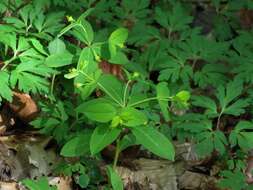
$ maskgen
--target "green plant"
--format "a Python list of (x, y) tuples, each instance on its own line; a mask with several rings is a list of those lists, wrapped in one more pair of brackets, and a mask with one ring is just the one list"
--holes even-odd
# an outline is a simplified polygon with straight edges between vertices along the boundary
[(44, 177), (43, 178), (39, 178), (41, 179), (35, 181), (35, 180), (26, 179), (21, 182), (28, 188), (30, 189), (28, 190), (57, 190), (56, 186), (51, 186), (48, 184), (48, 180)]
[[(113, 189), (123, 189), (123, 185), (116, 171), (121, 152), (134, 145), (141, 146), (163, 159), (174, 160), (175, 152), (172, 141), (192, 142), (199, 157), (211, 157), (215, 154), (223, 165), (224, 170), (219, 177), (221, 187), (225, 188), (246, 189), (251, 187), (245, 183), (242, 165), (230, 168), (230, 163), (225, 162), (226, 159), (241, 163), (246, 161), (247, 152), (252, 148), (252, 69), (252, 20), (248, 21), (249, 15), (253, 8), (252, 1), (226, 1), (212, 0), (206, 9), (212, 12), (202, 21), (203, 14), (191, 3), (176, 1), (124, 0), (120, 1), (106, 0), (78, 0), (74, 1), (44, 0), (25, 1), (15, 0), (2, 0), (0, 4), (1, 23), (0, 28), (0, 101), (3, 103), (12, 101), (13, 91), (19, 91), (36, 96), (41, 110), (40, 117), (30, 123), (42, 133), (53, 136), (60, 148), (60, 155), (67, 158), (78, 158), (73, 162), (65, 162), (56, 169), (58, 173), (74, 177), (76, 183), (82, 188), (96, 189), (103, 178), (95, 168), (94, 158), (98, 163), (103, 158), (102, 151), (112, 145), (115, 149), (113, 162), (106, 166), (108, 178)], [(233, 179), (238, 179), (238, 185), (232, 186)], [(27, 180), (28, 184), (43, 184)]]

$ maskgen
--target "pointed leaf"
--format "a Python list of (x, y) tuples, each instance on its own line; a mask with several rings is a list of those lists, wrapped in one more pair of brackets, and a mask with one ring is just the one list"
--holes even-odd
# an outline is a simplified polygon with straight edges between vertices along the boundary
[(112, 143), (112, 142), (116, 140), (116, 139), (119, 135), (121, 131), (119, 128), (111, 128), (107, 126), (98, 126), (94, 131), (91, 137), (90, 142), (90, 150), (92, 155), (94, 155), (98, 153), (102, 150), (108, 145)]
[(138, 143), (142, 144), (144, 147), (153, 153), (163, 158), (171, 160), (174, 160), (175, 152), (174, 148), (172, 144), (162, 133), (158, 132), (155, 128), (147, 126), (142, 126), (144, 127), (138, 127), (130, 129), (136, 138)]

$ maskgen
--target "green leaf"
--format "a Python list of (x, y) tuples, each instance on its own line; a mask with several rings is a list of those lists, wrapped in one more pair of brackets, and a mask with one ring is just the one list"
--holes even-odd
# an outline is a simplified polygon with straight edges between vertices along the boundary
[(174, 3), (172, 7), (172, 11), (165, 10), (161, 10), (161, 9), (157, 7), (155, 10), (155, 18), (158, 23), (162, 26), (170, 31), (170, 32), (175, 31), (181, 31), (186, 29), (190, 27), (188, 26), (192, 21), (192, 17), (188, 15), (187, 16), (187, 11), (183, 9), (183, 7), (180, 3), (176, 2), (177, 3)]
[(43, 45), (40, 43), (41, 42), (36, 39), (31, 39), (30, 42), (31, 40), (32, 44), (37, 51), (46, 56), (48, 56), (47, 52), (44, 50)]
[(245, 174), (242, 172), (238, 170), (234, 171), (234, 172), (226, 170), (221, 172), (221, 176), (224, 178), (220, 180), (218, 184), (218, 187), (223, 188), (228, 188), (232, 190), (240, 190), (245, 188), (247, 184), (245, 182)]
[(162, 82), (160, 83), (156, 86), (156, 90), (158, 99), (158, 102), (164, 117), (165, 121), (169, 121), (170, 119), (169, 111), (167, 110), (169, 109), (168, 106), (168, 100), (162, 100), (168, 98), (169, 98), (170, 94), (170, 92), (168, 88), (168, 84), (166, 82)]
[(207, 110), (207, 114), (210, 115), (208, 114), (212, 114), (216, 115), (217, 113), (217, 107), (215, 101), (214, 102), (211, 98), (204, 96), (195, 96), (194, 95), (192, 104), (195, 106), (202, 107), (202, 108), (206, 108)]
[(233, 81), (228, 83), (226, 87), (220, 86), (218, 87), (216, 96), (217, 96), (218, 99), (224, 111), (227, 105), (241, 94), (243, 89), (242, 83), (243, 82), (239, 80), (235, 80)]
[(82, 113), (91, 120), (104, 123), (107, 122), (111, 121), (116, 115), (117, 110), (109, 103), (106, 102), (100, 99), (95, 99), (83, 103), (77, 107), (76, 111), (80, 113)]
[[(222, 156), (224, 154), (226, 149), (226, 145), (228, 144), (227, 139), (224, 134), (220, 131), (216, 130), (217, 131), (211, 131), (212, 128), (207, 129), (209, 130), (196, 134), (196, 139), (197, 137), (198, 142), (196, 145), (196, 150), (198, 154), (202, 157), (206, 156), (210, 154), (214, 151), (218, 151)], [(209, 123), (209, 126), (212, 127), (211, 123)]]
[(10, 102), (12, 101), (12, 90), (10, 88), (9, 81), (9, 77), (10, 77), (8, 73), (4, 71), (0, 71), (0, 82), (1, 80), (0, 85), (0, 102), (2, 101), (2, 97), (3, 98)]
[(127, 57), (124, 53), (119, 51), (120, 52), (117, 52), (114, 56), (110, 58), (109, 62), (114, 64), (118, 64), (123, 65), (129, 63), (129, 61)]
[(113, 190), (122, 190), (124, 189), (123, 185), (123, 181), (122, 180), (116, 171), (110, 166), (108, 166), (107, 169), (107, 174), (110, 180), (111, 184), (113, 188)]
[(252, 122), (246, 121), (240, 121), (232, 131), (229, 136), (229, 141), (232, 147), (236, 146), (238, 144), (241, 149), (248, 150), (252, 149), (253, 147), (253, 132), (250, 131), (248, 131), (253, 129), (253, 125)]
[(124, 89), (124, 87), (121, 81), (118, 80), (115, 76), (107, 74), (105, 74), (101, 76), (98, 81), (100, 84), (99, 88), (103, 91), (109, 96), (114, 99), (118, 103), (123, 105)]
[(120, 152), (131, 146), (136, 145), (137, 145), (136, 139), (134, 135), (133, 134), (129, 134), (127, 135), (126, 135), (120, 140), (119, 145)]
[(140, 127), (136, 127), (131, 129), (132, 132), (136, 138), (138, 143), (142, 144), (144, 147), (153, 153), (163, 158), (171, 160), (174, 160), (175, 155), (175, 151), (173, 146), (171, 142), (161, 133), (156, 130), (155, 128), (147, 126), (144, 126)]
[(49, 67), (55, 68), (60, 67), (67, 66), (65, 65), (70, 65), (72, 62), (73, 55), (67, 51), (64, 51), (64, 52), (53, 54), (46, 58), (45, 62), (45, 66), (46, 65)]
[(226, 108), (223, 113), (226, 114), (231, 115), (238, 116), (244, 113), (245, 113), (245, 107), (249, 106), (250, 105), (249, 100), (245, 99), (240, 99), (234, 103)]
[(44, 177), (40, 178), (41, 179), (35, 181), (35, 180), (28, 179), (22, 180), (22, 183), (30, 190), (57, 190), (57, 187), (55, 186), (50, 186), (46, 177)]
[(141, 111), (131, 107), (127, 107), (122, 109), (119, 115), (123, 122), (122, 125), (128, 126), (129, 127), (133, 127), (141, 125), (146, 125), (148, 120), (145, 114)]
[(73, 32), (71, 33), (75, 34), (73, 35), (82, 41), (83, 42), (87, 44), (85, 45), (90, 45), (92, 42), (94, 38), (94, 33), (92, 27), (90, 23), (83, 19), (78, 19), (77, 21), (78, 25), (75, 26)]
[(220, 86), (217, 91), (217, 93), (216, 95), (220, 103), (222, 109), (221, 112), (222, 113), (237, 116), (245, 112), (245, 107), (247, 107), (249, 105), (249, 101), (245, 99), (240, 99), (236, 101), (235, 101), (241, 94), (243, 89), (243, 85), (241, 80), (235, 80), (233, 81), (228, 83), (226, 87)]
[(119, 128), (111, 128), (107, 126), (98, 126), (94, 131), (91, 137), (90, 142), (90, 150), (92, 155), (94, 155), (98, 153), (102, 150), (108, 145), (115, 141), (119, 135), (121, 131)]
[(27, 40), (23, 37), (19, 37), (18, 46), (17, 51), (22, 52), (20, 51), (24, 51), (30, 48), (30, 46)]
[(28, 60), (27, 62), (23, 62), (18, 65), (15, 70), (12, 71), (10, 79), (10, 83), (12, 87), (16, 87), (16, 85), (18, 85), (19, 90), (26, 92), (38, 93), (43, 93), (48, 92), (49, 84), (47, 78), (56, 72), (53, 69), (49, 68), (43, 64), (43, 62), (35, 60), (31, 59), (33, 60)]
[(56, 38), (56, 39), (50, 42), (48, 46), (48, 49), (51, 55), (54, 54), (64, 53), (66, 49), (65, 43), (61, 40), (58, 38)]
[(108, 41), (109, 45), (109, 49), (111, 54), (111, 57), (114, 57), (116, 55), (117, 51), (117, 47), (123, 48), (124, 44), (127, 39), (128, 35), (128, 30), (125, 28), (119, 28), (117, 29), (113, 32), (111, 34)]
[(15, 53), (17, 46), (17, 41), (16, 41), (17, 39), (15, 34), (5, 33), (0, 33), (0, 42), (1, 42), (6, 45), (10, 47), (11, 47), (11, 48)]
[(78, 182), (77, 180), (78, 185), (82, 188), (86, 188), (89, 184), (90, 183), (90, 179), (88, 175), (87, 174), (83, 174), (78, 177)]
[(89, 153), (89, 143), (91, 134), (80, 134), (69, 141), (62, 147), (60, 155), (67, 157), (76, 157), (84, 155), (88, 153)]

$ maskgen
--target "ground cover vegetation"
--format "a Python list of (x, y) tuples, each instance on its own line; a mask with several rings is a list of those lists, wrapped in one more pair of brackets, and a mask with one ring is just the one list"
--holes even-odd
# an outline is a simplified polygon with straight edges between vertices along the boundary
[[(253, 147), (253, 124), (252, 120), (253, 78), (253, 2), (236, 0), (189, 1), (169, 0), (118, 0), (70, 0), (1, 0), (0, 5), (0, 98), (2, 106), (12, 101), (15, 92), (30, 94), (40, 108), (40, 114), (28, 124), (43, 134), (53, 137), (58, 146), (58, 154), (64, 157), (64, 161), (55, 165), (55, 173), (73, 177), (76, 185), (83, 189), (98, 189), (102, 186), (106, 189), (120, 190), (124, 189), (122, 180), (116, 169), (122, 162), (121, 154), (130, 150), (149, 152), (156, 158), (174, 161), (176, 152), (174, 142), (188, 142), (192, 144), (199, 158), (220, 162), (220, 169), (217, 175), (217, 188), (225, 188), (234, 190), (252, 189), (251, 181), (250, 151)], [(21, 182), (29, 189), (57, 189), (50, 186), (44, 177), (38, 180), (26, 179)], [(105, 153), (110, 149), (113, 156), (105, 158)]]

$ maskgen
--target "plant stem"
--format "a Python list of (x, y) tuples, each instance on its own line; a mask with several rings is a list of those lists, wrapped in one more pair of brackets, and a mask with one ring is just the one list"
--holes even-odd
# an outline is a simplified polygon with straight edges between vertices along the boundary
[(124, 106), (126, 106), (126, 96), (128, 87), (131, 81), (132, 80), (129, 80), (126, 85), (125, 88), (124, 92), (123, 101)]
[(223, 113), (221, 112), (218, 117), (216, 127), (217, 130), (219, 130), (220, 126), (220, 120)]
[(116, 147), (114, 159), (113, 164), (113, 168), (115, 171), (117, 164), (120, 152), (120, 146), (119, 148), (120, 143), (119, 145), (120, 139), (117, 139), (116, 143)]
[(54, 87), (55, 79), (56, 75), (54, 74), (52, 78), (51, 86), (50, 93), (52, 96), (53, 94)]
[(156, 100), (162, 100), (167, 101), (172, 99), (172, 97), (164, 98), (154, 97), (150, 97), (152, 98), (147, 98), (143, 100), (130, 104), (129, 106), (132, 107), (146, 102)]
[(15, 53), (13, 57), (10, 59), (4, 62), (4, 66), (1, 68), (1, 72), (2, 71), (12, 62), (17, 58), (16, 53)]

